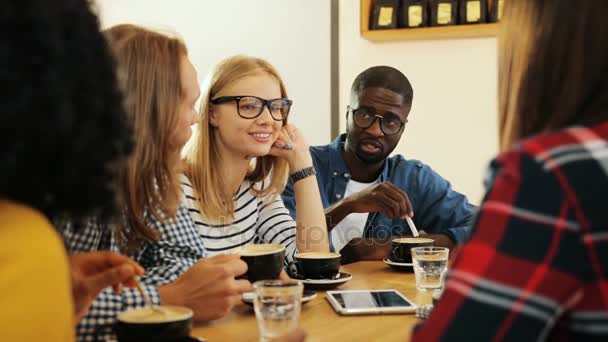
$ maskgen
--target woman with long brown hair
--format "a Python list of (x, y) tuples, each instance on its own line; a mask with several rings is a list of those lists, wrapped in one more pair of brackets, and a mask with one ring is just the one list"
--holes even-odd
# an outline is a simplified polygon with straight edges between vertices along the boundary
[(608, 2), (592, 0), (511, 0), (505, 3), (505, 14), (499, 39), (499, 101), (501, 153), (492, 164), (490, 186), (479, 212), (471, 239), (456, 258), (442, 297), (427, 322), (414, 333), (413, 339), (422, 341), (439, 340), (608, 340), (608, 212), (605, 204), (608, 191), (608, 52), (608, 26), (605, 22)]
[[(195, 70), (188, 58), (186, 47), (182, 40), (132, 25), (118, 25), (104, 31), (119, 63), (123, 78), (127, 112), (134, 131), (136, 145), (134, 153), (127, 166), (121, 173), (121, 198), (124, 211), (123, 219), (108, 225), (97, 219), (90, 219), (79, 226), (78, 222), (71, 222), (64, 225), (63, 233), (69, 250), (73, 252), (110, 249), (130, 255), (143, 266), (147, 273), (141, 280), (143, 289), (154, 304), (171, 304), (188, 306), (194, 310), (194, 319), (199, 321), (218, 318), (226, 314), (235, 303), (240, 301), (240, 294), (250, 288), (249, 281), (233, 279), (246, 271), (246, 264), (233, 255), (206, 259), (203, 243), (186, 208), (180, 205), (184, 198), (178, 176), (183, 171), (180, 160), (180, 151), (191, 135), (191, 125), (197, 122), (198, 116), (194, 108), (200, 92)], [(134, 289), (124, 289), (119, 295), (107, 290), (97, 297), (88, 315), (81, 321), (77, 331), (80, 339), (107, 337), (118, 313), (126, 309), (145, 305), (144, 299)]]
[[(288, 259), (296, 252), (319, 251), (325, 252), (329, 251), (326, 225), (315, 174), (308, 146), (302, 135), (294, 126), (287, 123), (292, 103), (288, 97), (285, 85), (276, 69), (265, 60), (241, 55), (224, 59), (209, 75), (201, 102), (201, 120), (187, 155), (188, 164), (184, 190), (188, 196), (190, 211), (210, 254), (232, 253), (245, 244), (258, 243), (278, 243), (286, 246)], [(291, 218), (280, 197), (290, 172), (294, 185), (297, 201), (297, 221)]]

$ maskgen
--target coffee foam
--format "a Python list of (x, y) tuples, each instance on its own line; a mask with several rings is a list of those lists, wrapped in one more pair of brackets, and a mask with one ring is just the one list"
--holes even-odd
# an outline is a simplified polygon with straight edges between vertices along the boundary
[(433, 239), (425, 238), (411, 237), (407, 237), (409, 238), (401, 238), (393, 239), (392, 242), (399, 243), (427, 243), (434, 242), (434, 240)]
[(119, 321), (127, 323), (145, 323), (147, 324), (172, 322), (184, 320), (191, 318), (193, 314), (191, 310), (187, 308), (174, 306), (155, 306), (154, 308), (148, 307), (133, 309), (120, 313), (117, 317)]
[(341, 255), (337, 253), (327, 252), (307, 252), (305, 253), (300, 253), (296, 255), (297, 258), (308, 259), (319, 259), (336, 258), (341, 256)]
[(285, 249), (284, 245), (276, 244), (251, 244), (243, 247), (238, 253), (242, 256), (253, 256), (271, 254), (279, 252)]

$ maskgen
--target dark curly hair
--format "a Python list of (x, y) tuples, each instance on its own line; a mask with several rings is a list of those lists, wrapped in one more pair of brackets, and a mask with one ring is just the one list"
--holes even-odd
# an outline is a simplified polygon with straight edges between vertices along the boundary
[(0, 112), (0, 197), (29, 205), (52, 217), (63, 214), (78, 217), (115, 213), (115, 171), (131, 151), (133, 142), (115, 72), (115, 62), (100, 30), (98, 20), (85, 0), (5, 0), (0, 3)]
[(402, 72), (395, 68), (388, 66), (373, 66), (360, 73), (353, 82), (351, 89), (351, 96), (360, 96), (362, 92), (368, 88), (376, 87), (390, 90), (402, 96), (405, 107), (411, 109), (413, 98), (413, 89), (407, 77)]

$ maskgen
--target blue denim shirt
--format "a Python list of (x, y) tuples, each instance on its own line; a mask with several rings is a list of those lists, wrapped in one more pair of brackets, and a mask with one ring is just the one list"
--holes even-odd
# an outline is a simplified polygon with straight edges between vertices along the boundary
[[(450, 183), (428, 166), (417, 160), (407, 160), (400, 155), (396, 155), (386, 159), (379, 182), (389, 181), (407, 193), (413, 207), (414, 214), (413, 221), (419, 229), (430, 233), (442, 233), (448, 235), (452, 240), (461, 243), (467, 240), (476, 207), (469, 203), (464, 195), (452, 190)], [(346, 137), (344, 133), (329, 145), (315, 146), (310, 148), (314, 166), (316, 170), (320, 194), (325, 209), (343, 198), (347, 184), (350, 179), (350, 173), (343, 158), (344, 144)], [(384, 213), (376, 212), (369, 215), (364, 230), (363, 237), (382, 238), (397, 236), (412, 235), (406, 222), (399, 218), (389, 218)], [(283, 201), (295, 219), (295, 198), (292, 181), (289, 181), (282, 195)]]

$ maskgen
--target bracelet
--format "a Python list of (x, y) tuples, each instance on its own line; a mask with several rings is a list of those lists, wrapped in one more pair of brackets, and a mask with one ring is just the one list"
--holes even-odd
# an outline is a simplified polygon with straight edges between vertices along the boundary
[(316, 171), (314, 167), (310, 166), (311, 167), (304, 168), (294, 172), (290, 174), (290, 178), (293, 183), (294, 183), (307, 177), (314, 175), (316, 175)]

